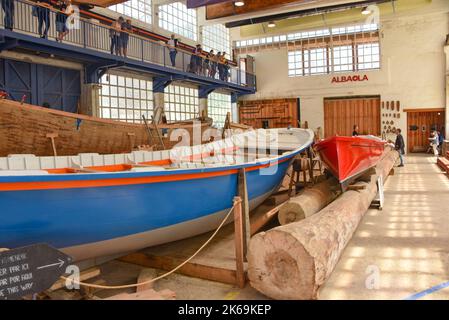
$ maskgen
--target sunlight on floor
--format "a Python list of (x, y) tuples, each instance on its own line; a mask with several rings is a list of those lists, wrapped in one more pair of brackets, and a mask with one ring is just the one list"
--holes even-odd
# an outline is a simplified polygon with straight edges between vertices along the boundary
[[(405, 168), (395, 168), (395, 175), (391, 176), (385, 186), (385, 205), (382, 211), (370, 209), (362, 220), (354, 236), (349, 243), (332, 275), (320, 292), (320, 299), (401, 299), (449, 280), (449, 179), (435, 164), (435, 158), (423, 155), (408, 156)], [(449, 290), (445, 289), (424, 297), (426, 299), (449, 299)]]

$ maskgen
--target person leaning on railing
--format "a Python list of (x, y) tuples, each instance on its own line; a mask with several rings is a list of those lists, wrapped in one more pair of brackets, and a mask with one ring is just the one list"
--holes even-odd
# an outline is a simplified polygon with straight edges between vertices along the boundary
[(67, 26), (67, 21), (68, 17), (74, 13), (73, 7), (71, 5), (71, 1), (69, 0), (59, 0), (56, 4), (55, 8), (58, 10), (56, 14), (56, 29), (58, 33), (58, 37), (57, 35), (56, 40), (58, 42), (62, 42), (63, 38), (69, 33), (69, 30)]
[(7, 29), (12, 31), (14, 26), (14, 21), (15, 7), (14, 0), (1, 0), (1, 5), (4, 12), (4, 23), (5, 29)]
[(176, 63), (177, 49), (176, 49), (178, 45), (178, 39), (176, 39), (174, 34), (172, 34), (170, 38), (167, 42), (167, 44), (169, 48), (169, 54), (172, 66), (172, 67), (176, 67)]
[(110, 28), (109, 33), (111, 40), (110, 53), (112, 54), (121, 55), (121, 45), (120, 40), (121, 28), (123, 21), (124, 23), (124, 18), (120, 16), (117, 20), (113, 22)]
[[(33, 7), (32, 15), (38, 18), (38, 28), (39, 34), (41, 38), (48, 39), (48, 34), (50, 27), (50, 8), (52, 8), (51, 4), (51, 0), (39, 0), (38, 2), (37, 0), (37, 5)], [(45, 27), (44, 29), (44, 25), (45, 23)]]

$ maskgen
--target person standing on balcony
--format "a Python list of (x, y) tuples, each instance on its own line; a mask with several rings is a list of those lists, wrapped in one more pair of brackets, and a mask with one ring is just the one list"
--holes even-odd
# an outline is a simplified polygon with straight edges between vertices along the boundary
[(216, 57), (218, 73), (220, 81), (221, 79), (222, 81), (223, 75), (223, 66), (221, 62), (222, 60), (222, 53), (220, 52), (218, 52)]
[(111, 40), (110, 53), (113, 54), (120, 55), (121, 53), (120, 37), (121, 29), (122, 22), (124, 21), (123, 17), (119, 17), (116, 21), (113, 22), (109, 31), (110, 36)]
[(217, 73), (218, 64), (219, 60), (219, 53), (220, 55), (219, 51), (216, 55), (215, 53), (214, 55), (211, 59), (212, 63), (211, 68), (211, 72), (210, 76), (213, 78), (215, 78)]
[(204, 75), (209, 77), (210, 73), (212, 61), (211, 60), (214, 54), (213, 55), (214, 51), (212, 49), (211, 51), (207, 53), (204, 62)]
[(176, 49), (178, 45), (178, 39), (176, 39), (174, 34), (172, 34), (170, 38), (167, 43), (167, 44), (169, 48), (169, 54), (172, 66), (172, 67), (176, 67), (176, 61), (177, 49)]
[[(51, 0), (40, 0), (38, 1), (37, 2), (37, 8), (38, 28), (39, 34), (41, 38), (48, 39), (48, 34), (50, 27), (50, 16)], [(45, 23), (45, 27), (44, 29), (44, 25)]]
[(228, 81), (229, 76), (229, 72), (230, 68), (228, 61), (226, 58), (226, 52), (223, 52), (221, 58), (222, 62), (223, 74), (223, 81)]
[(129, 34), (132, 33), (132, 26), (131, 21), (130, 19), (126, 19), (128, 20), (122, 22), (121, 26), (121, 30), (120, 37), (121, 47), (122, 53), (124, 57), (127, 57), (127, 53), (129, 38)]
[(4, 23), (5, 29), (12, 31), (14, 26), (14, 17), (15, 9), (14, 0), (1, 0), (1, 5), (4, 12)]
[(69, 33), (69, 30), (67, 26), (67, 22), (68, 16), (72, 14), (74, 12), (67, 12), (70, 11), (74, 10), (72, 9), (70, 0), (59, 0), (56, 5), (55, 7), (58, 11), (56, 14), (56, 29), (58, 33), (58, 37), (57, 35), (56, 40), (58, 42), (62, 42), (63, 38)]
[(209, 65), (208, 76), (212, 78), (216, 77), (215, 76), (216, 70), (216, 56), (214, 52), (214, 50), (211, 50), (208, 55)]

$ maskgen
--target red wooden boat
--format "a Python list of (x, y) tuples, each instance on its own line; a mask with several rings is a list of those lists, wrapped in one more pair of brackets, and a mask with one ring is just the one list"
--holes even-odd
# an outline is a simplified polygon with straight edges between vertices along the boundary
[(341, 184), (348, 182), (360, 175), (377, 164), (383, 154), (384, 148), (386, 142), (374, 136), (360, 136), (356, 137), (336, 136), (321, 141), (315, 145), (315, 148), (320, 155), (321, 159), (325, 164), (329, 171), (338, 179)]

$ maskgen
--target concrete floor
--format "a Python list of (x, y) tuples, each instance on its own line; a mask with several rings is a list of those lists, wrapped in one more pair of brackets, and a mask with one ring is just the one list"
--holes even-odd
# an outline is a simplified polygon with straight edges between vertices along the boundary
[[(449, 281), (449, 178), (436, 167), (436, 158), (426, 155), (408, 156), (405, 168), (395, 168), (395, 175), (390, 177), (385, 186), (385, 205), (383, 211), (372, 209), (367, 212), (353, 237), (346, 248), (336, 268), (320, 293), (320, 299), (405, 299), (414, 294)], [(449, 288), (447, 287), (425, 296), (420, 299), (449, 299)]]
[[(371, 209), (365, 215), (327, 283), (320, 291), (320, 299), (405, 299), (414, 294), (449, 281), (449, 178), (439, 170), (434, 157), (422, 155), (407, 156), (406, 168), (395, 168), (395, 175), (389, 178), (385, 186), (385, 205), (383, 210)], [(156, 283), (155, 290), (170, 289), (176, 292), (178, 299), (216, 299), (220, 300), (247, 299), (267, 299), (248, 285), (243, 290), (232, 286), (174, 274)], [(110, 284), (122, 284), (135, 282), (141, 268), (127, 263), (113, 261), (102, 266), (102, 277)], [(448, 286), (424, 296), (420, 299), (449, 299), (449, 283)], [(104, 298), (114, 293), (103, 291), (97, 295)]]

